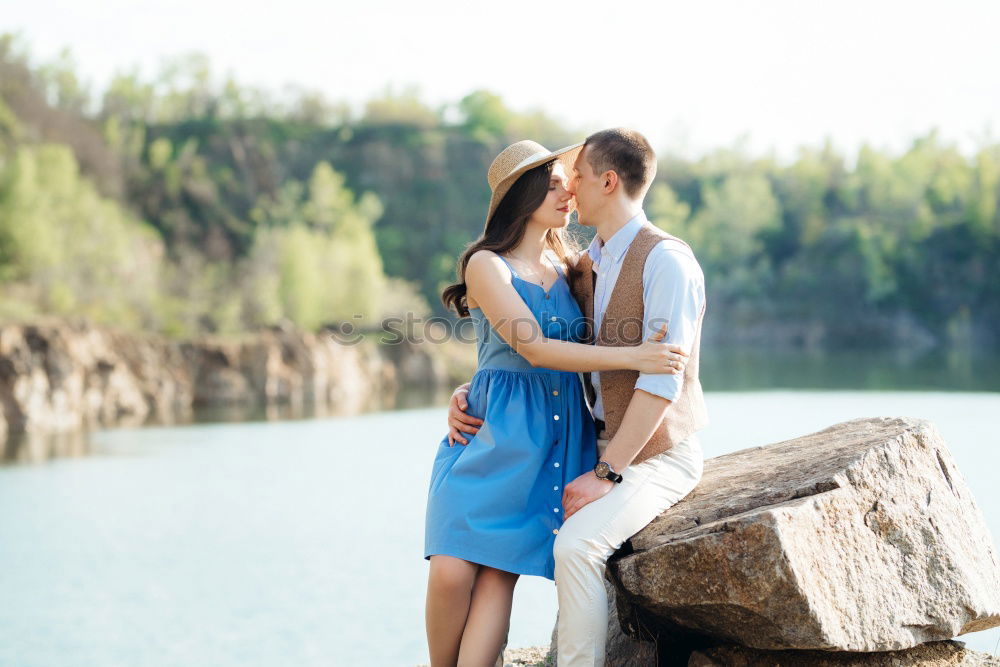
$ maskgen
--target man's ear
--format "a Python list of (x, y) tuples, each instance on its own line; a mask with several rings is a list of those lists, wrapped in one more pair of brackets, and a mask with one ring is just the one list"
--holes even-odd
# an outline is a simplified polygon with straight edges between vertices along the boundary
[(603, 187), (606, 193), (609, 194), (613, 193), (618, 186), (619, 180), (617, 173), (609, 170), (602, 175), (603, 183)]

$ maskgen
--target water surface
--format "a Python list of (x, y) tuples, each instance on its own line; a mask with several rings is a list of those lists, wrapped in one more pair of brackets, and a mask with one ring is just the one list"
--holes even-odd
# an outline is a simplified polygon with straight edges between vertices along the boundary
[[(427, 480), (435, 447), (444, 433), (444, 408), (436, 407), (335, 418), (116, 429), (91, 434), (84, 455), (0, 467), (0, 647), (0, 664), (24, 667), (116, 665), (413, 665), (427, 660), (423, 630), (423, 600), (427, 565), (421, 554)], [(1000, 491), (995, 486), (1000, 454), (1000, 393), (775, 391), (711, 393), (708, 398), (712, 424), (702, 436), (706, 457), (793, 437), (854, 417), (907, 415), (932, 419), (942, 431), (995, 536), (1000, 535)], [(547, 644), (557, 603), (552, 582), (527, 576), (518, 584), (511, 634), (511, 646)], [(972, 648), (994, 651), (1000, 631), (993, 630), (964, 637)]]

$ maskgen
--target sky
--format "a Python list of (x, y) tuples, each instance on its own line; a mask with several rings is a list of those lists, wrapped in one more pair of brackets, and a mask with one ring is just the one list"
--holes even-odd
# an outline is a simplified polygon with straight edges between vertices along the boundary
[(19, 32), (36, 62), (51, 59), (68, 46), (84, 79), (99, 91), (115, 72), (136, 68), (152, 76), (165, 58), (192, 52), (205, 53), (219, 78), (230, 72), (241, 83), (279, 91), (286, 83), (322, 92), (331, 100), (346, 100), (357, 107), (392, 86), (398, 91), (415, 84), (429, 105), (453, 103), (477, 88), (493, 90), (517, 111), (540, 109), (582, 134), (610, 126), (629, 126), (646, 134), (657, 148), (692, 157), (719, 147), (737, 147), (790, 160), (800, 146), (818, 146), (828, 139), (842, 151), (853, 152), (863, 143), (898, 152), (932, 129), (967, 152), (1000, 137), (1000, 3), (992, 1), (787, 1), (591, 2), (433, 0), (402, 2), (393, 0), (242, 2), (227, 0), (71, 0), (0, 0), (0, 32)]

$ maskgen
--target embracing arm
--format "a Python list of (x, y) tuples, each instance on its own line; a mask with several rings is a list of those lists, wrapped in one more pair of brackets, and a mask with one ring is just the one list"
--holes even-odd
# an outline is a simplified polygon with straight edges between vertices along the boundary
[(505, 342), (534, 366), (566, 371), (581, 372), (627, 369), (663, 373), (676, 372), (686, 359), (686, 354), (681, 347), (666, 345), (658, 342), (663, 336), (665, 324), (658, 335), (636, 347), (598, 346), (546, 338), (533, 314), (512, 286), (510, 273), (501, 259), (491, 251), (479, 251), (471, 257), (466, 269), (465, 279), (468, 290), (492, 326)]
[(476, 435), (483, 420), (466, 413), (468, 407), (467, 396), (472, 382), (466, 382), (455, 389), (450, 399), (447, 419), (449, 431), (448, 437), (450, 446), (458, 442), (465, 445), (469, 442), (462, 433)]
[[(705, 302), (704, 277), (693, 256), (663, 246), (654, 249), (644, 271), (644, 303), (647, 307), (645, 326), (647, 332), (664, 321), (671, 321), (670, 340), (684, 346), (693, 346), (697, 333), (697, 321)], [(669, 408), (680, 395), (683, 382), (683, 373), (675, 375), (641, 373), (620, 425), (608, 444), (602, 457), (616, 471), (627, 476), (627, 469), (665, 418), (669, 420)], [(588, 503), (611, 491), (615, 483), (597, 478), (593, 473), (585, 473), (564, 487), (563, 501), (566, 519)]]

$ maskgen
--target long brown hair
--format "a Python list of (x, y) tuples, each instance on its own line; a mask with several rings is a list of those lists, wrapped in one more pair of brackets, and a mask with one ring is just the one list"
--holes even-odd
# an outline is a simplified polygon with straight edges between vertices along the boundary
[[(469, 316), (465, 272), (471, 256), (479, 250), (489, 250), (500, 255), (521, 243), (529, 217), (541, 206), (547, 196), (552, 170), (556, 160), (553, 160), (527, 171), (518, 178), (503, 198), (488, 221), (483, 234), (475, 241), (466, 247), (458, 261), (456, 270), (458, 282), (444, 289), (441, 298), (443, 304), (449, 309), (453, 308), (461, 318)], [(567, 279), (572, 279), (576, 271), (574, 257), (578, 249), (576, 243), (564, 233), (564, 227), (548, 229), (545, 238), (545, 245), (554, 252), (568, 269)]]

